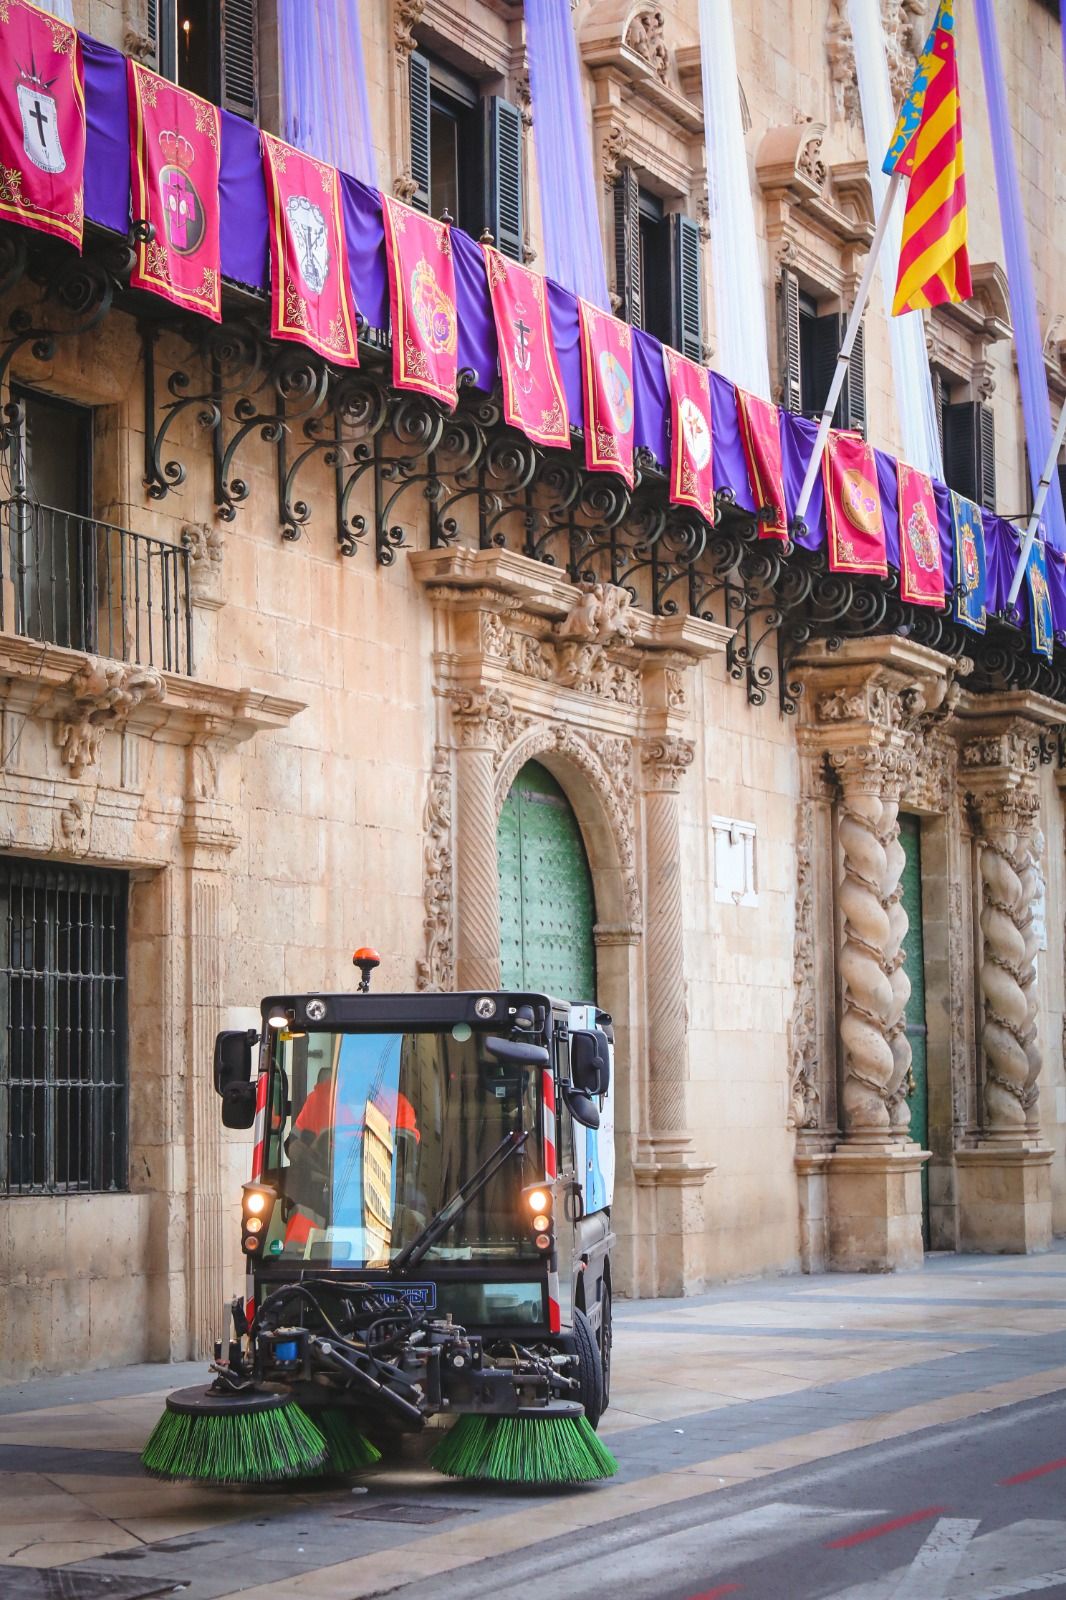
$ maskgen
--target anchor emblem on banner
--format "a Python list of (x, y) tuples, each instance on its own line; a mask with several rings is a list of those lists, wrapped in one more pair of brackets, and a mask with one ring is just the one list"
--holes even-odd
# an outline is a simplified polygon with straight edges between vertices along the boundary
[(523, 394), (530, 395), (534, 385), (530, 339), (532, 328), (524, 321), (524, 306), (516, 300), (515, 307), (515, 316), (513, 321), (514, 337), (512, 349), (513, 357), (513, 381)]
[(323, 211), (305, 195), (291, 195), (286, 202), (286, 218), (295, 249), (299, 274), (308, 290), (315, 296), (321, 295), (329, 276), (330, 264), (328, 231)]
[(20, 69), (21, 76), (16, 86), (17, 98), (22, 119), (23, 145), (26, 156), (34, 166), (43, 171), (57, 175), (66, 170), (66, 157), (61, 144), (56, 100), (48, 91), (55, 80), (43, 81), (31, 60), (30, 70)]

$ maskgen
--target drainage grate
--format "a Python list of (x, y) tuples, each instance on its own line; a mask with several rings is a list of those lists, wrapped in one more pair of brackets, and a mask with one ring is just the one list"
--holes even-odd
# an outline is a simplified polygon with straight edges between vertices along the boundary
[(468, 1512), (470, 1508), (453, 1508), (397, 1502), (371, 1502), (341, 1513), (341, 1517), (359, 1520), (380, 1520), (408, 1524), (433, 1524)]
[(14, 1565), (1, 1565), (0, 1570), (0, 1600), (153, 1600), (157, 1597), (171, 1595), (186, 1586), (178, 1579), (112, 1577), (70, 1567), (37, 1569)]

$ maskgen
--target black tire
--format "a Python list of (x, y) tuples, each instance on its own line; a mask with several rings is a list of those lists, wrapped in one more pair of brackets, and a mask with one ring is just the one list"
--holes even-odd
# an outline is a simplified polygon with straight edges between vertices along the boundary
[(603, 1371), (596, 1337), (584, 1312), (575, 1305), (573, 1331), (560, 1341), (567, 1353), (577, 1355), (578, 1363), (579, 1399), (593, 1428), (597, 1427), (604, 1408)]
[(602, 1391), (603, 1395), (601, 1413), (608, 1408), (610, 1401), (611, 1361), (613, 1341), (612, 1308), (610, 1289), (605, 1280), (602, 1285), (601, 1308), (601, 1321), (599, 1333), (599, 1346), (601, 1366)]

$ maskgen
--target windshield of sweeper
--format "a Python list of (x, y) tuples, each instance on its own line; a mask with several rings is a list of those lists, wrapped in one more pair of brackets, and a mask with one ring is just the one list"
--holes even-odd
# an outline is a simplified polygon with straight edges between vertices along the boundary
[(495, 1174), (424, 1258), (429, 1261), (515, 1260), (537, 1255), (521, 1206), (521, 1187), (542, 1179), (539, 1130), (540, 1073), (497, 1061), (467, 1023), (445, 1032), (378, 1033), (278, 1032), (274, 1037), (266, 1180), (277, 1188), (280, 1203), (274, 1207), (263, 1252), (268, 1259), (301, 1257), (324, 1264), (387, 1266), (491, 1156), (508, 1134), (529, 1131), (526, 1143)]

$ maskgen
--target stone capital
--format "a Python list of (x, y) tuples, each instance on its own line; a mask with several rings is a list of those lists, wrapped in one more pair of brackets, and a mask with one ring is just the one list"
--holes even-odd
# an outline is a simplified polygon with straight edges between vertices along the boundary
[(653, 792), (678, 792), (684, 772), (693, 764), (695, 749), (693, 741), (674, 734), (663, 734), (645, 741), (641, 751), (641, 765), (646, 789)]

